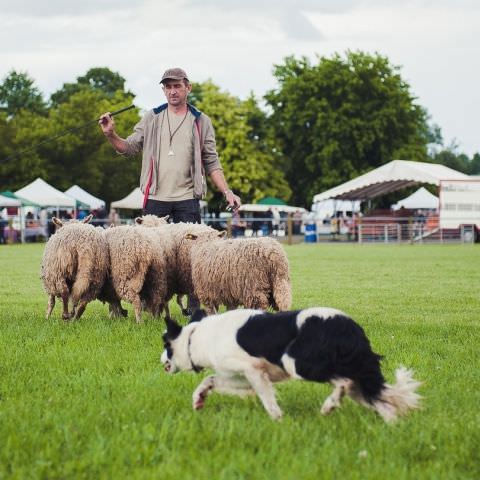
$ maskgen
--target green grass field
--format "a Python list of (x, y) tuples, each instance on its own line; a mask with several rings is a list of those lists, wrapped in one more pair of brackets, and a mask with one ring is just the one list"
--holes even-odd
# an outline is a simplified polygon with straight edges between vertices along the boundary
[(345, 310), (365, 328), (375, 351), (384, 355), (383, 372), (390, 381), (399, 365), (411, 366), (423, 383), (424, 408), (389, 426), (372, 412), (346, 399), (342, 408), (328, 417), (321, 416), (320, 407), (331, 387), (305, 382), (289, 382), (277, 386), (279, 403), (284, 411), (283, 421), (276, 423), (269, 418), (258, 400), (212, 395), (203, 410), (195, 413), (191, 407), (191, 394), (205, 374), (183, 373), (171, 377), (164, 373), (159, 362), (163, 323), (145, 315), (145, 325), (136, 325), (129, 305), (129, 319), (109, 320), (106, 306), (98, 302), (91, 303), (80, 321), (69, 324), (62, 322), (58, 302), (50, 321), (44, 318), (47, 299), (41, 288), (39, 270), (43, 244), (0, 247), (0, 479), (281, 479), (480, 479), (479, 349), (480, 345), (480, 245), (297, 245), (286, 248), (291, 263), (294, 307), (331, 306)]

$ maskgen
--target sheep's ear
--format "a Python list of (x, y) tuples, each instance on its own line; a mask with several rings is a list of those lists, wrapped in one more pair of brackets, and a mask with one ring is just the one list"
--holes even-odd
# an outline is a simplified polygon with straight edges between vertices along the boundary
[(161, 220), (165, 221), (165, 223), (168, 223), (169, 217), (169, 215), (167, 215), (163, 217), (160, 217), (160, 221)]
[(111, 223), (109, 226), (109, 228), (115, 228), (116, 227), (115, 224)]
[(135, 222), (137, 225), (141, 225), (143, 222), (143, 218), (141, 217), (137, 217), (136, 219), (135, 217)]
[(56, 217), (52, 217), (52, 222), (57, 226), (60, 228), (63, 226), (63, 222), (58, 218)]
[(219, 232), (218, 237), (219, 238), (223, 238), (227, 235), (227, 231), (224, 230), (224, 231)]
[(88, 216), (83, 219), (83, 223), (85, 224), (90, 222), (92, 220), (93, 216), (93, 214), (89, 214)]
[(189, 323), (198, 322), (200, 321), (207, 316), (207, 314), (205, 310), (201, 309), (196, 309), (193, 313), (191, 317), (191, 319)]
[(196, 240), (198, 237), (199, 236), (189, 233), (187, 233), (184, 238), (190, 240)]
[(166, 318), (167, 335), (169, 339), (173, 340), (177, 338), (180, 334), (182, 330), (182, 327), (175, 322), (175, 321), (168, 318)]

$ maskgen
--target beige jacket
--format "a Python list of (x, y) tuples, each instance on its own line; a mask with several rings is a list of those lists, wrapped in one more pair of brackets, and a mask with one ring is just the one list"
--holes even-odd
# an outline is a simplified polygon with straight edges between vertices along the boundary
[[(129, 156), (137, 154), (143, 149), (140, 179), (140, 187), (144, 195), (148, 186), (148, 194), (152, 195), (156, 193), (161, 143), (161, 132), (163, 115), (159, 114), (169, 106), (165, 104), (147, 112), (135, 126), (132, 134), (126, 138), (128, 146), (125, 155)], [(203, 198), (206, 193), (206, 182), (204, 173), (209, 174), (215, 170), (222, 169), (216, 149), (214, 129), (210, 118), (192, 106), (188, 105), (189, 110), (194, 116), (193, 131), (194, 153), (192, 161), (192, 175), (194, 186), (194, 198)]]

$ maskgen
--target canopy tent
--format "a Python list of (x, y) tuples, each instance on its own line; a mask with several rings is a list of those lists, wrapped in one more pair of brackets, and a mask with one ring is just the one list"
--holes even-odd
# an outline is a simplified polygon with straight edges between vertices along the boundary
[[(136, 187), (132, 192), (122, 199), (112, 202), (111, 205), (112, 208), (121, 209), (126, 209), (139, 210), (143, 208), (144, 195), (141, 191), (139, 187)], [(207, 202), (200, 200), (200, 208), (204, 208), (207, 204)]]
[(120, 209), (120, 208), (127, 209), (132, 209), (137, 210), (143, 208), (143, 204), (144, 196), (139, 187), (136, 187), (132, 192), (122, 199), (112, 202), (110, 207)]
[[(239, 211), (244, 212), (265, 212), (269, 211), (272, 207), (272, 205), (253, 204), (242, 204), (239, 209)], [(286, 205), (273, 205), (279, 212), (289, 213), (293, 213), (299, 211), (303, 213), (306, 212), (306, 209), (302, 207), (298, 207)]]
[(317, 202), (312, 205), (312, 210), (315, 214), (315, 217), (318, 219), (330, 218), (337, 212), (342, 212), (343, 214), (347, 214), (347, 212), (360, 212), (360, 201), (341, 200), (333, 199), (328, 199)]
[(7, 190), (7, 191), (0, 192), (0, 195), (13, 199), (20, 201), (21, 206), (41, 207), (36, 203), (20, 197), (16, 195), (12, 192)]
[(21, 207), (22, 203), (19, 199), (4, 196), (0, 194), (0, 208), (9, 207)]
[(257, 204), (264, 205), (269, 205), (273, 206), (286, 205), (286, 202), (278, 198), (270, 196), (267, 196), (257, 202)]
[(22, 188), (14, 192), (16, 196), (24, 198), (37, 204), (42, 207), (72, 208), (76, 209), (76, 200), (60, 191), (55, 188), (40, 178), (37, 178), (36, 180)]
[(105, 201), (102, 200), (92, 195), (77, 185), (74, 185), (64, 192), (67, 195), (82, 203), (84, 205), (91, 210), (96, 210), (101, 208), (105, 208)]
[(367, 173), (326, 191), (318, 194), (313, 197), (313, 203), (332, 198), (350, 200), (364, 200), (369, 199), (407, 187), (421, 183), (427, 183), (439, 186), (441, 180), (468, 179), (469, 176), (445, 166), (437, 164), (400, 160), (394, 160)]
[(394, 210), (397, 210), (401, 208), (412, 209), (439, 209), (439, 198), (434, 195), (427, 190), (423, 186), (413, 193), (405, 198), (394, 204), (390, 207)]

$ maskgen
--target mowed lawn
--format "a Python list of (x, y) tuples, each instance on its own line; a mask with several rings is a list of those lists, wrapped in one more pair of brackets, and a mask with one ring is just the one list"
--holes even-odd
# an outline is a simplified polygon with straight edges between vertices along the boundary
[[(113, 320), (108, 317), (106, 306), (98, 302), (90, 304), (80, 322), (63, 323), (58, 302), (50, 321), (44, 318), (47, 299), (41, 288), (39, 273), (43, 244), (0, 247), (0, 479), (301, 479), (480, 479), (480, 245), (371, 245), (301, 244), (285, 248), (291, 262), (294, 308), (322, 305), (341, 308), (365, 328), (375, 351), (384, 355), (383, 370), (389, 382), (400, 365), (411, 367), (422, 382), (423, 409), (389, 426), (373, 413), (347, 399), (341, 409), (324, 418), (319, 408), (331, 387), (305, 382), (288, 382), (277, 386), (279, 402), (285, 414), (281, 422), (272, 422), (257, 399), (211, 395), (202, 411), (192, 411), (191, 392), (206, 374), (185, 373), (168, 377), (159, 363), (163, 322), (146, 315), (144, 325), (136, 325), (129, 305), (129, 319)], [(171, 309), (180, 320), (177, 306)]]

